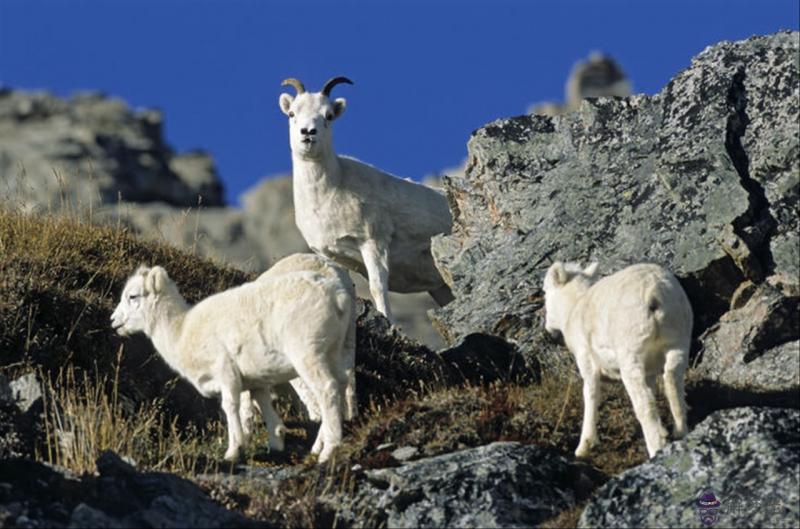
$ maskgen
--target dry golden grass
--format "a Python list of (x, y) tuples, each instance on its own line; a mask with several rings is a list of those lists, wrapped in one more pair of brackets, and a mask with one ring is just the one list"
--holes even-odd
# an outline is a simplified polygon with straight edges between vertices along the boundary
[(103, 449), (112, 449), (148, 468), (181, 472), (210, 469), (222, 449), (218, 405), (201, 397), (163, 363), (145, 339), (122, 339), (112, 331), (108, 320), (124, 283), (140, 263), (163, 264), (191, 302), (249, 279), (246, 274), (162, 244), (141, 241), (122, 228), (92, 226), (77, 213), (59, 216), (30, 214), (0, 206), (0, 352), (0, 372), (12, 378), (21, 373), (33, 371), (49, 386), (45, 425), (46, 435), (38, 449), (41, 458), (79, 472), (93, 471), (95, 458)]
[(119, 372), (111, 379), (104, 375), (91, 376), (84, 370), (80, 376), (73, 367), (68, 366), (54, 379), (47, 377), (44, 404), (44, 426), (45, 438), (38, 459), (67, 468), (78, 474), (94, 472), (96, 459), (105, 450), (111, 450), (147, 469), (172, 472), (187, 476), (199, 472), (217, 472), (224, 449), (221, 443), (211, 439), (224, 439), (224, 426), (218, 421), (211, 422), (201, 431), (194, 425), (182, 426), (165, 412), (162, 399), (146, 402), (138, 406), (122, 400), (119, 393)]

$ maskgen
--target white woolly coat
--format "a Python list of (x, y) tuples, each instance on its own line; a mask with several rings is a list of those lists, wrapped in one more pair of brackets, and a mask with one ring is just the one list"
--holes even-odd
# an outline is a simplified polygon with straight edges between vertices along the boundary
[(430, 249), (430, 240), (434, 235), (450, 232), (452, 220), (446, 198), (441, 192), (411, 181), (393, 176), (353, 158), (328, 153), (324, 162), (304, 160), (296, 155), (293, 160), (295, 220), (298, 227), (311, 248), (362, 274), (367, 275), (360, 248), (365, 240), (389, 241), (389, 289), (398, 292), (432, 291), (445, 285), (434, 264)]
[[(203, 395), (210, 396), (219, 393), (217, 373), (229, 370), (242, 381), (242, 390), (267, 389), (272, 384), (287, 382), (298, 376), (290, 358), (307, 362), (327, 362), (331, 356), (337, 358), (351, 321), (353, 299), (341, 283), (314, 272), (298, 272), (249, 283), (208, 297), (190, 309), (178, 324), (176, 343), (156, 346), (170, 365), (194, 384)], [(335, 352), (328, 355), (314, 354), (322, 349)], [(153, 336), (154, 343), (159, 341), (158, 336)]]
[(562, 331), (566, 343), (571, 351), (589, 351), (592, 360), (604, 376), (615, 379), (620, 379), (620, 358), (632, 359), (643, 364), (646, 374), (662, 373), (664, 364), (664, 351), (688, 348), (691, 335), (693, 313), (688, 298), (674, 275), (654, 264), (638, 264), (601, 279), (594, 284), (576, 300)]

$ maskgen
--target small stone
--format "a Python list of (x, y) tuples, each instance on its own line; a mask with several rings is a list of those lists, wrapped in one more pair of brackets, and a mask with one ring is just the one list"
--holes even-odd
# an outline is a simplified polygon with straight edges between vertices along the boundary
[(405, 446), (396, 449), (391, 454), (394, 459), (398, 461), (406, 461), (412, 459), (419, 451), (418, 447), (409, 446)]
[(29, 410), (41, 400), (43, 395), (41, 386), (34, 373), (29, 373), (16, 379), (9, 384), (13, 395), (21, 412), (25, 413)]

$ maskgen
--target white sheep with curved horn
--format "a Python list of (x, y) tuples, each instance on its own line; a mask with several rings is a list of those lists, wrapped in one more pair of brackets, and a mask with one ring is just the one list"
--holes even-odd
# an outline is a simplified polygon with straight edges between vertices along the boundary
[(655, 401), (656, 375), (663, 375), (664, 387), (674, 421), (676, 437), (682, 437), (686, 432), (686, 405), (684, 395), (684, 375), (687, 368), (693, 318), (690, 302), (675, 276), (658, 265), (650, 264), (633, 265), (595, 282), (596, 262), (581, 270), (580, 264), (556, 262), (549, 269), (544, 279), (546, 330), (554, 335), (560, 334), (575, 358), (583, 383), (584, 415), (581, 437), (575, 455), (582, 458), (598, 440), (596, 427), (601, 378), (621, 379), (632, 402), (635, 415), (642, 427), (649, 456), (653, 457), (665, 444), (667, 433), (661, 423)]
[(341, 83), (354, 84), (346, 77), (335, 77), (326, 82), (322, 90), (316, 93), (308, 93), (301, 82), (293, 78), (285, 79), (281, 85), (291, 85), (297, 90), (296, 97), (286, 93), (280, 95), (279, 106), (288, 117), (293, 168), (293, 188), (296, 223), (310, 248), (367, 277), (371, 294), (379, 311), (392, 320), (387, 295), (389, 290), (403, 293), (427, 291), (442, 306), (454, 298), (434, 264), (430, 249), (431, 236), (450, 232), (452, 220), (447, 202), (442, 193), (417, 183), (396, 177), (353, 158), (336, 155), (332, 143), (332, 122), (343, 114), (347, 104), (344, 98), (330, 99), (331, 88)]
[(308, 271), (286, 273), (244, 284), (209, 297), (190, 308), (163, 267), (142, 266), (129, 278), (123, 290), (122, 298), (111, 317), (112, 325), (122, 336), (143, 331), (169, 366), (192, 383), (204, 397), (220, 396), (228, 427), (228, 447), (224, 458), (236, 461), (244, 438), (241, 415), (251, 406), (240, 407), (243, 392), (249, 391), (258, 403), (268, 428), (270, 449), (283, 450), (283, 425), (272, 405), (271, 387), (299, 377), (317, 400), (322, 422), (311, 453), (319, 454), (319, 462), (325, 462), (341, 442), (344, 398), (349, 379), (341, 350), (352, 328), (355, 301), (352, 295), (352, 285), (343, 284), (335, 275)]

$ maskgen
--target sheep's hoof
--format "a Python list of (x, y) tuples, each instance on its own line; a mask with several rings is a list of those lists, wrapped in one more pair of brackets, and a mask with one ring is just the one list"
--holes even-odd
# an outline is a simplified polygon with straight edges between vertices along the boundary
[(319, 464), (327, 462), (330, 458), (336, 446), (326, 446), (318, 456), (318, 462)]
[(234, 449), (233, 448), (229, 448), (226, 452), (224, 456), (224, 460), (231, 462), (237, 462), (239, 458), (239, 452), (238, 448)]
[(275, 451), (280, 452), (284, 451), (285, 447), (285, 442), (283, 436), (271, 436), (268, 440), (268, 446), (270, 451)]
[(659, 431), (662, 441), (665, 441), (668, 437), (669, 434), (667, 430), (663, 425), (659, 424)]
[(580, 443), (574, 453), (576, 458), (588, 458), (591, 447), (596, 443), (589, 441), (585, 441)]

